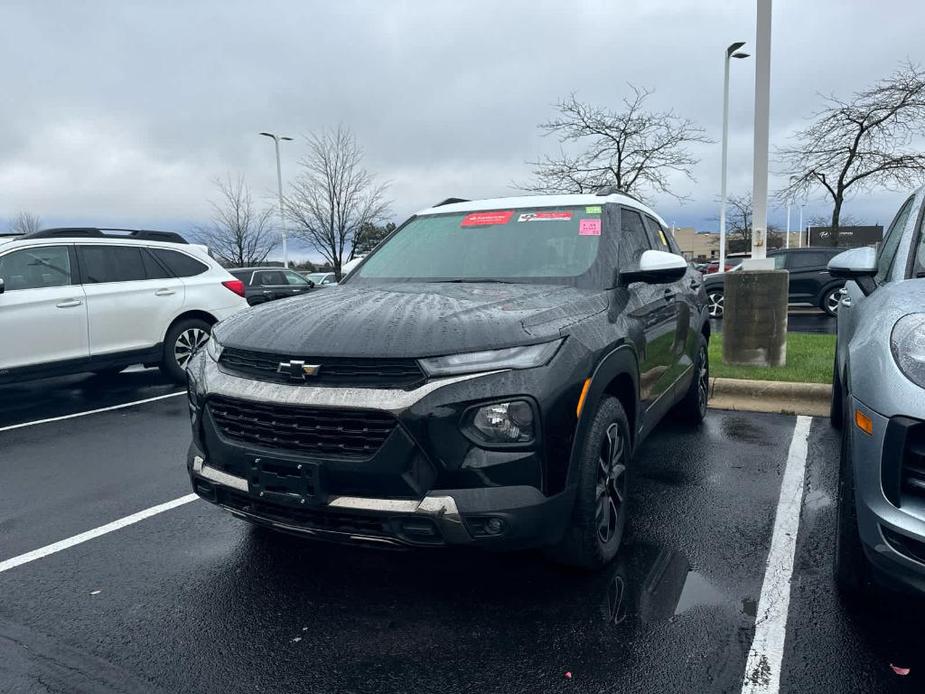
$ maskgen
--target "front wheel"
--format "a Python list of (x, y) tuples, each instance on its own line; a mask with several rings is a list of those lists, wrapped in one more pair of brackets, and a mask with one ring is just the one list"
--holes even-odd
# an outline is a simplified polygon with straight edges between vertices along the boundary
[(170, 328), (165, 336), (162, 361), (160, 367), (164, 374), (178, 383), (183, 383), (186, 379), (186, 369), (190, 360), (209, 340), (211, 327), (208, 323), (200, 319), (191, 319), (180, 320)]
[(708, 290), (707, 295), (708, 310), (710, 318), (722, 318), (724, 314), (724, 291), (718, 290)]
[(834, 578), (841, 595), (849, 602), (859, 602), (870, 594), (872, 586), (870, 579), (870, 567), (862, 546), (858, 525), (856, 503), (856, 487), (850, 441), (851, 431), (850, 422), (846, 421), (843, 425), (837, 500), (836, 544), (834, 560)]
[(622, 541), (627, 520), (627, 471), (632, 451), (629, 422), (622, 404), (617, 398), (608, 397), (599, 405), (581, 449), (577, 472), (578, 481), (575, 504), (569, 525), (560, 543), (550, 551), (552, 558), (558, 562), (586, 569), (595, 569), (607, 564), (616, 554)]
[(826, 291), (820, 307), (829, 316), (836, 316), (844, 291), (844, 287), (838, 287)]

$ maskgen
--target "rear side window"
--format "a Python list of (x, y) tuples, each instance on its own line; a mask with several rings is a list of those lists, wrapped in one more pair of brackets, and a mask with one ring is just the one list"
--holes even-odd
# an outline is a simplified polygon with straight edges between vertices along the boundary
[(142, 250), (142, 258), (146, 273), (148, 279), (164, 279), (171, 278), (174, 276), (158, 262), (148, 250)]
[(0, 279), (4, 280), (5, 290), (9, 291), (72, 285), (72, 277), (70, 255), (67, 246), (47, 246), (14, 251), (0, 257)]
[(878, 271), (874, 278), (877, 283), (882, 285), (886, 280), (890, 269), (895, 258), (902, 235), (913, 206), (914, 197), (910, 197), (901, 208), (893, 222), (885, 234), (878, 250), (877, 265)]
[(263, 286), (277, 286), (289, 284), (286, 277), (281, 271), (265, 271), (257, 273), (254, 283)]
[(790, 269), (800, 270), (801, 269), (817, 267), (824, 267), (831, 256), (825, 253), (806, 252), (790, 253), (787, 265)]
[(87, 245), (78, 247), (83, 278), (85, 283), (105, 283), (144, 280), (148, 279), (140, 247)]
[(157, 248), (151, 248), (150, 250), (158, 260), (162, 263), (177, 277), (189, 277), (201, 274), (209, 269), (207, 265), (183, 253), (167, 249)]

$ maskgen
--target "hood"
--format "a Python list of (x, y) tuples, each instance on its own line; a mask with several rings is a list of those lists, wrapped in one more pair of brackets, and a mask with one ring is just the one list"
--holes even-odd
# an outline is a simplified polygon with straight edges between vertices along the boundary
[(499, 348), (539, 342), (557, 337), (570, 325), (590, 316), (608, 310), (605, 293), (555, 285), (394, 283), (386, 285), (344, 285), (262, 305), (235, 315), (216, 327), (216, 336), (227, 346), (265, 352), (318, 356), (378, 357), (423, 357)]

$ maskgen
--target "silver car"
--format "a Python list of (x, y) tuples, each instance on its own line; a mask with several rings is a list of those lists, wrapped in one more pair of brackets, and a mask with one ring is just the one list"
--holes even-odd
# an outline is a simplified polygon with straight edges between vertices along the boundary
[(925, 188), (920, 189), (903, 203), (878, 248), (858, 248), (844, 252), (829, 261), (830, 273), (848, 280), (838, 313), (831, 416), (833, 425), (842, 428), (842, 442), (835, 575), (838, 586), (847, 597), (862, 597), (878, 586), (925, 591), (925, 236), (923, 232)]

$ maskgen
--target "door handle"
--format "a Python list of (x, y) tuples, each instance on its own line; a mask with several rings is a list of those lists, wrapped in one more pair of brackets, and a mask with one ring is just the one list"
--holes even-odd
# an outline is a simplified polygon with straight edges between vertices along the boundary
[(169, 296), (175, 294), (175, 290), (167, 288), (163, 288), (155, 291), (155, 296)]
[(57, 308), (67, 308), (76, 307), (82, 305), (82, 300), (74, 298), (76, 299), (73, 299), (66, 300), (56, 304)]
[(702, 286), (702, 282), (697, 281), (697, 280), (692, 278), (689, 284), (690, 288), (694, 290), (698, 289)]
[(664, 293), (664, 298), (666, 302), (670, 302), (674, 300), (677, 294), (671, 289), (666, 289)]

